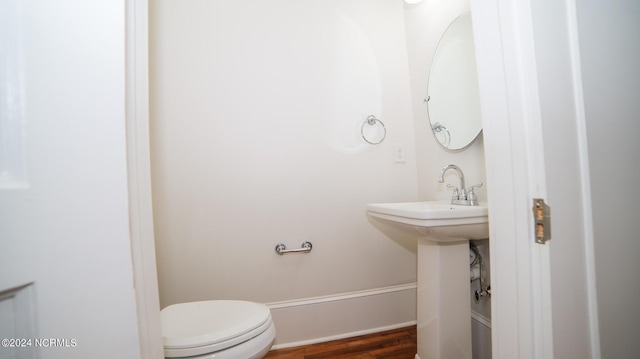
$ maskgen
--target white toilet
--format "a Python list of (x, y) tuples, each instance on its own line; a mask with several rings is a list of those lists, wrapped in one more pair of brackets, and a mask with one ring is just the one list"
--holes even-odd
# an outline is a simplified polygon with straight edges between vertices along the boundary
[(166, 358), (213, 359), (259, 359), (264, 357), (269, 351), (275, 339), (276, 330), (272, 320), (269, 308), (265, 305), (253, 302), (225, 300), (190, 302), (171, 305), (161, 310), (161, 317), (164, 347), (164, 354)]

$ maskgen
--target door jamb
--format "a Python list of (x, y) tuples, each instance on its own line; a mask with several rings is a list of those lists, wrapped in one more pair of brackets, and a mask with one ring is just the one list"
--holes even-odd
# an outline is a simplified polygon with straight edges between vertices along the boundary
[(126, 71), (126, 127), (130, 233), (138, 327), (141, 358), (164, 358), (160, 317), (160, 311), (154, 239), (151, 188), (149, 121), (149, 111), (148, 12), (148, 0), (125, 0), (126, 42)]
[(530, 0), (472, 0), (471, 4), (481, 96), (490, 224), (490, 242), (492, 277), (492, 349), (494, 358), (524, 358), (553, 359), (553, 346), (548, 245), (535, 244), (533, 229), (532, 198), (546, 198), (546, 185), (540, 113)]

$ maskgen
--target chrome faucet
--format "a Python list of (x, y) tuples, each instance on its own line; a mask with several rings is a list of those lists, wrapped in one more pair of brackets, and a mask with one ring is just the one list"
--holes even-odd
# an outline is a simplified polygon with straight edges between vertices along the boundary
[(469, 205), (473, 206), (478, 205), (477, 197), (476, 197), (474, 189), (475, 188), (482, 186), (482, 183), (470, 187), (468, 191), (466, 189), (464, 175), (462, 171), (458, 166), (453, 164), (449, 164), (441, 170), (440, 175), (438, 181), (440, 183), (444, 183), (444, 176), (447, 171), (452, 169), (456, 171), (460, 179), (460, 190), (455, 186), (447, 185), (448, 188), (453, 188), (453, 192), (451, 200), (451, 204), (464, 205)]

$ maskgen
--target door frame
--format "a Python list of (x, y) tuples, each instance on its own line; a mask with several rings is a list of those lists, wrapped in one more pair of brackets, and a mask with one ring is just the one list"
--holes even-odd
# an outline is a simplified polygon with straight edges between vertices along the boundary
[(533, 198), (546, 198), (546, 183), (544, 158), (531, 9), (529, 0), (471, 0), (471, 7), (476, 48), (481, 99), (490, 225), (490, 235), (492, 299), (492, 350), (494, 358), (553, 358), (553, 341), (551, 307), (549, 246), (535, 243), (532, 212)]
[(149, 66), (148, 47), (149, 43), (148, 18), (148, 0), (125, 0), (126, 49), (125, 53), (126, 103), (127, 166), (128, 174), (129, 208), (129, 220), (138, 327), (141, 358), (164, 358), (160, 314), (159, 295), (153, 226), (150, 159), (149, 113)]
[[(492, 283), (492, 345), (494, 358), (553, 358), (553, 343), (548, 245), (535, 244), (533, 234), (532, 198), (546, 198), (546, 184), (533, 35), (530, 0), (471, 0), (480, 81), (490, 219)], [(149, 129), (148, 0), (126, 0), (127, 49), (126, 53), (127, 151), (129, 182), (131, 239), (141, 353), (142, 358), (163, 358), (152, 212)], [(592, 329), (592, 346), (597, 344), (597, 328)], [(575, 22), (568, 24), (576, 37)], [(588, 171), (583, 171), (582, 177), (588, 182)], [(590, 212), (583, 208), (584, 218), (590, 217)], [(575, 1), (568, 0), (569, 7)], [(596, 296), (593, 289), (589, 295)]]

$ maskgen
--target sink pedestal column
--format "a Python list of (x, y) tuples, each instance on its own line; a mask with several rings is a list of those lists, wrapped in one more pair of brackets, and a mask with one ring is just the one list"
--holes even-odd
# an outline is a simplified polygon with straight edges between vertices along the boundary
[(469, 270), (469, 240), (449, 242), (434, 242), (422, 237), (418, 243), (418, 258), (417, 323), (418, 339), (417, 343), (418, 355), (420, 359), (471, 359), (472, 355), (471, 340), (471, 306), (469, 292), (470, 275)]

